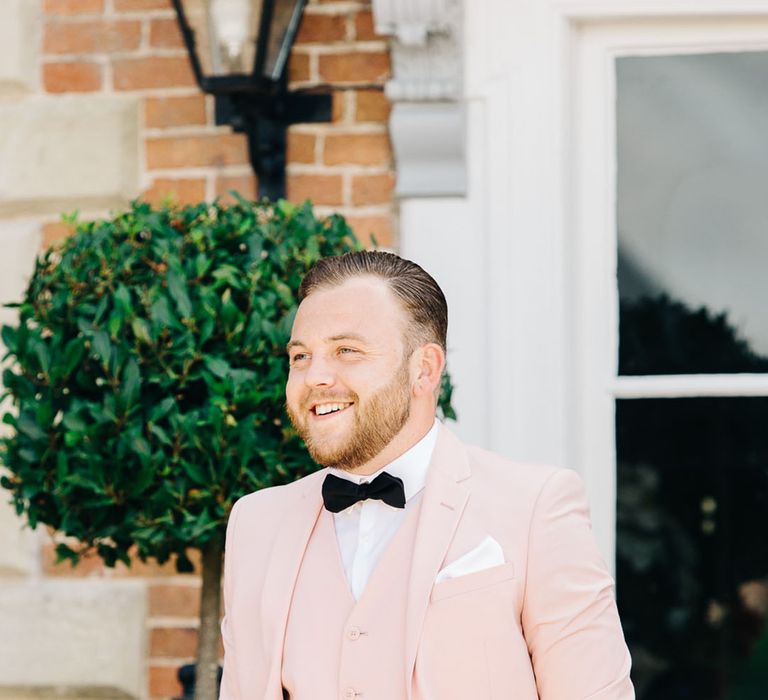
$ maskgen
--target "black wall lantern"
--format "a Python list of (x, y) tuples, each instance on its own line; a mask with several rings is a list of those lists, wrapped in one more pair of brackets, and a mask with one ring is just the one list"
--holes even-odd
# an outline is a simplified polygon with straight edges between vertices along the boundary
[(196, 79), (202, 90), (215, 96), (216, 125), (231, 125), (234, 131), (247, 134), (250, 161), (258, 179), (259, 196), (273, 200), (285, 196), (286, 128), (293, 123), (331, 121), (331, 94), (303, 91), (289, 92), (287, 88), (287, 63), (307, 0), (172, 0)]

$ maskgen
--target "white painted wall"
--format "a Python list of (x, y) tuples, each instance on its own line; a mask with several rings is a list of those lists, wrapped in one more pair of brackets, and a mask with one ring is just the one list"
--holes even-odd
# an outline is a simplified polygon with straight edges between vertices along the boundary
[(454, 430), (467, 442), (484, 445), (488, 444), (487, 369), (489, 350), (486, 343), (487, 333), (487, 299), (485, 286), (475, 280), (476, 270), (486, 268), (486, 238), (481, 223), (473, 219), (472, 205), (464, 199), (451, 199), (405, 200), (400, 207), (401, 228), (416, 233), (401, 242), (400, 254), (420, 264), (434, 277), (445, 293), (449, 308), (448, 367), (455, 389), (453, 403), (459, 416)]

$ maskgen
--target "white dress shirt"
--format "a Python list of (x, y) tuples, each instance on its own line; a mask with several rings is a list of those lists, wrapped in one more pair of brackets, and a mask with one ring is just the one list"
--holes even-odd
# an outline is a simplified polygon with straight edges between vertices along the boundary
[(370, 482), (384, 471), (403, 480), (406, 504), (404, 509), (389, 506), (380, 500), (370, 499), (358, 503), (333, 515), (337, 540), (348, 583), (355, 600), (359, 600), (378, 561), (424, 488), (429, 464), (437, 439), (439, 422), (436, 418), (433, 427), (420, 441), (391, 463), (373, 474), (362, 476), (331, 468), (329, 472), (341, 478), (357, 483)]

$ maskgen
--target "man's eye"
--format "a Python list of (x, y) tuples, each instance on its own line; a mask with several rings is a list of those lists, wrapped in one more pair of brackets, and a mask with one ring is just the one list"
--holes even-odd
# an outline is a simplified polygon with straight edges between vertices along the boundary
[(297, 353), (290, 357), (290, 364), (294, 364), (298, 362), (300, 362), (306, 359), (308, 355), (307, 353)]
[(358, 351), (356, 349), (345, 347), (341, 347), (343, 348), (339, 348), (339, 354), (350, 354), (355, 353)]

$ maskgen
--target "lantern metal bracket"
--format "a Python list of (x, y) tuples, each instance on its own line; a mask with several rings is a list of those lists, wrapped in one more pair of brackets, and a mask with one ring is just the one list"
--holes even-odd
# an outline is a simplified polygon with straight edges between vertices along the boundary
[[(250, 163), (257, 177), (259, 196), (274, 200), (285, 197), (287, 129), (291, 124), (330, 122), (332, 113), (332, 98), (330, 92), (316, 89), (289, 91), (285, 68), (277, 79), (262, 76), (255, 68), (253, 74), (205, 75), (197, 51), (195, 34), (186, 17), (182, 0), (172, 0), (196, 81), (201, 90), (215, 97), (215, 124), (231, 126), (236, 133), (243, 133), (247, 136)], [(266, 32), (262, 30), (256, 56), (263, 55)], [(267, 17), (272, 14), (265, 11)], [(271, 1), (264, 6), (271, 6)]]
[(299, 123), (330, 122), (332, 107), (330, 94), (316, 94), (305, 92), (289, 92), (280, 90), (268, 95), (243, 91), (216, 95), (215, 116), (217, 125), (230, 125), (236, 133), (243, 133), (247, 136), (250, 163), (257, 176), (260, 196), (274, 201), (285, 196), (286, 149), (288, 125)]

